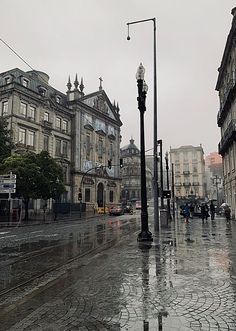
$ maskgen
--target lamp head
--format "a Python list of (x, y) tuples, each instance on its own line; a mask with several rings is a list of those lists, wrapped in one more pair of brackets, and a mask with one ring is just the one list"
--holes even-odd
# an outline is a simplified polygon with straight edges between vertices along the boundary
[(141, 62), (137, 70), (136, 76), (136, 80), (144, 80), (145, 69), (142, 64)]

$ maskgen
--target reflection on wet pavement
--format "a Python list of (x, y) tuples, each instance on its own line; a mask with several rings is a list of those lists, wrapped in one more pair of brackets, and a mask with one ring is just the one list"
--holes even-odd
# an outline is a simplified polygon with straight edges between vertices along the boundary
[(136, 240), (137, 234), (132, 236), (103, 252), (98, 253), (87, 265), (71, 271), (66, 279), (61, 279), (57, 284), (38, 295), (4, 317), (2, 324), (6, 330), (106, 330), (161, 330), (165, 331), (210, 330), (236, 330), (236, 223), (232, 222), (228, 224), (222, 219), (217, 219), (213, 222), (209, 221), (204, 223), (200, 220), (195, 219), (188, 224), (178, 219), (178, 224), (171, 223), (171, 228), (162, 230), (162, 233), (156, 236), (152, 244), (139, 246)]
[(51, 229), (51, 233), (41, 233), (44, 231), (30, 231), (31, 236), (25, 240), (25, 234), (23, 236), (11, 235), (13, 241), (9, 242), (9, 236), (6, 236), (7, 243), (1, 243), (0, 252), (0, 294), (45, 272), (64, 264), (74, 258), (95, 250), (101, 246), (107, 245), (116, 242), (125, 233), (129, 232), (130, 226), (135, 231), (138, 222), (135, 218), (127, 220), (122, 220), (118, 219), (107, 219), (102, 221), (90, 222), (71, 227), (63, 227), (61, 231), (55, 228)]

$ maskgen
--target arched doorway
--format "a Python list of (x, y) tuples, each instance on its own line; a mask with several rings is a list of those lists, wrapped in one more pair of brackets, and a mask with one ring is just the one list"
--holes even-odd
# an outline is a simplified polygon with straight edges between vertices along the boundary
[(101, 183), (99, 183), (97, 187), (97, 203), (98, 207), (103, 207), (104, 203), (104, 185)]

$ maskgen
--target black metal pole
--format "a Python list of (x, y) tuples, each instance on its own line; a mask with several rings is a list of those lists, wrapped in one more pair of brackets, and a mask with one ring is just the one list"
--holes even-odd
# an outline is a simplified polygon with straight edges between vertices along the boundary
[[(171, 189), (169, 187), (169, 168), (168, 157), (168, 153), (166, 153), (165, 162), (166, 160), (166, 174), (167, 186), (167, 190)], [(170, 198), (167, 198), (167, 207), (168, 213), (168, 217), (171, 221), (171, 217), (170, 202)]]
[(145, 148), (144, 125), (144, 113), (146, 109), (145, 101), (146, 99), (146, 93), (143, 89), (143, 82), (142, 78), (137, 80), (138, 90), (138, 108), (140, 111), (140, 143), (141, 165), (141, 231), (138, 236), (138, 241), (153, 241), (152, 234), (149, 230), (148, 223), (147, 201), (146, 188), (146, 176), (145, 153)]
[(153, 22), (153, 52), (154, 60), (153, 58), (154, 64), (153, 62), (154, 76), (154, 96), (153, 121), (153, 148), (154, 152), (153, 165), (154, 169), (153, 174), (153, 182), (154, 204), (154, 231), (159, 231), (160, 229), (159, 205), (158, 196), (158, 171), (157, 148), (157, 95), (157, 66), (156, 33), (156, 18), (154, 17), (155, 18), (146, 19), (127, 23), (128, 27), (128, 33), (127, 40), (130, 40), (129, 31), (129, 25), (151, 21)]
[(162, 144), (162, 139), (161, 139), (157, 141), (159, 142), (158, 143), (160, 147), (160, 169), (161, 185), (161, 209), (164, 209), (164, 205), (163, 190), (163, 159)]
[(174, 184), (174, 165), (172, 162), (171, 166), (172, 170), (172, 209), (173, 219), (175, 219), (175, 199)]

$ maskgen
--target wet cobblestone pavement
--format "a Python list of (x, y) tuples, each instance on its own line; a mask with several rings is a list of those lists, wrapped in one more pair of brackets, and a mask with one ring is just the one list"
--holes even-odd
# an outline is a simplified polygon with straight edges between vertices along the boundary
[(193, 330), (236, 330), (236, 222), (226, 223), (224, 219), (219, 219), (203, 223), (198, 219), (191, 220), (188, 225), (179, 219), (176, 227), (173, 221), (170, 229), (162, 230), (161, 234), (155, 237), (151, 247), (145, 246), (139, 248), (136, 240), (137, 232), (125, 237), (124, 241), (105, 251), (97, 254), (83, 265), (71, 271), (66, 279), (62, 279), (52, 287), (34, 297), (1, 319), (0, 330), (24, 330), (28, 331), (55, 330), (79, 330), (83, 331), (92, 330), (141, 330), (145, 331), (152, 330), (178, 330), (182, 331)]

